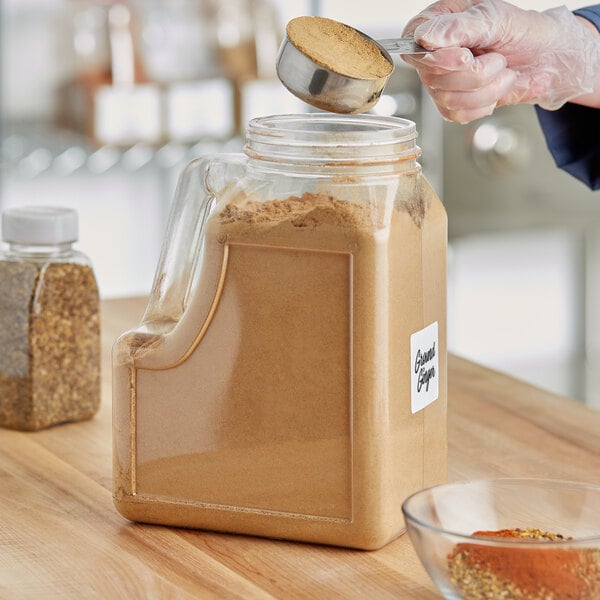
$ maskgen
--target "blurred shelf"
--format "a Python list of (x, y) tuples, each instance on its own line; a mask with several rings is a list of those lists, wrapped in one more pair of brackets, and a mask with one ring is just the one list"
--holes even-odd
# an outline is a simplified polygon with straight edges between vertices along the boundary
[(31, 179), (45, 175), (51, 175), (57, 177), (66, 177), (76, 174), (101, 175), (113, 169), (121, 169), (126, 172), (134, 173), (146, 168), (170, 169), (180, 167), (196, 157), (215, 152), (239, 152), (242, 147), (242, 140), (238, 137), (227, 140), (200, 140), (193, 143), (168, 142), (158, 146), (138, 144), (126, 148), (113, 146), (96, 146), (85, 136), (69, 130), (59, 128), (44, 122), (19, 122), (17, 123), (3, 123), (0, 141), (0, 167), (6, 173), (21, 179)]

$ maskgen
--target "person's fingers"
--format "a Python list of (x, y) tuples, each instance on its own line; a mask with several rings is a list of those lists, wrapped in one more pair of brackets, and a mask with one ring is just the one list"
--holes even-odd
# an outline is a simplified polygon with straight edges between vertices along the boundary
[(461, 124), (466, 124), (471, 122), (491, 115), (494, 111), (497, 105), (496, 103), (487, 106), (474, 108), (475, 109), (455, 109), (451, 110), (443, 107), (438, 107), (439, 112), (446, 120)]
[(506, 59), (501, 55), (494, 52), (477, 57), (462, 70), (445, 70), (422, 68), (419, 72), (423, 84), (430, 90), (463, 91), (478, 90), (488, 85), (498, 77), (506, 68)]
[(508, 96), (516, 78), (516, 73), (509, 69), (505, 69), (488, 84), (482, 88), (467, 91), (459, 90), (430, 90), (430, 94), (439, 111), (446, 119), (461, 123), (465, 123), (490, 114), (497, 105), (500, 100)]
[(514, 71), (506, 69), (487, 85), (481, 88), (474, 90), (431, 90), (431, 94), (438, 106), (443, 106), (450, 110), (467, 109), (473, 109), (479, 106), (486, 106), (497, 103), (499, 99), (508, 95), (516, 79), (516, 75)]
[(517, 104), (525, 102), (535, 102), (537, 98), (541, 97), (552, 84), (547, 79), (547, 73), (535, 73), (516, 71), (516, 79), (514, 85), (499, 99), (498, 106)]
[(470, 48), (488, 48), (498, 36), (497, 28), (502, 24), (498, 9), (499, 3), (475, 3), (459, 14), (453, 13), (442, 14), (421, 22), (414, 28), (413, 33), (416, 41), (425, 47), (431, 49), (454, 46)]
[(420, 73), (426, 71), (432, 74), (443, 74), (452, 71), (461, 71), (468, 70), (475, 59), (471, 51), (465, 48), (451, 47), (453, 48), (442, 48), (433, 52), (423, 55), (401, 55), (404, 61), (418, 69)]
[(430, 5), (410, 20), (405, 27), (402, 36), (410, 36), (420, 24), (439, 15), (451, 13), (461, 12), (467, 9), (470, 4), (470, 0), (440, 0)]

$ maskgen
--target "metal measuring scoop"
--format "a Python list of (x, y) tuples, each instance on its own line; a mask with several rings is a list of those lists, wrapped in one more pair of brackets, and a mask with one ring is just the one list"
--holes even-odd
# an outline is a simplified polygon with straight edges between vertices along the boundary
[(375, 40), (355, 28), (351, 28), (367, 40), (375, 44), (390, 64), (390, 72), (383, 77), (362, 78), (354, 77), (338, 73), (314, 61), (295, 46), (286, 34), (279, 50), (276, 65), (278, 77), (286, 88), (296, 96), (311, 105), (326, 111), (345, 114), (355, 114), (365, 112), (376, 104), (394, 68), (393, 60), (389, 52), (414, 55), (425, 54), (429, 51), (415, 42), (413, 38), (402, 38)]

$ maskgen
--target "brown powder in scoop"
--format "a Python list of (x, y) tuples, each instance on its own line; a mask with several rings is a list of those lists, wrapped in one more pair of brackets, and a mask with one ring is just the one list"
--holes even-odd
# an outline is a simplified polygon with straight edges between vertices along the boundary
[(356, 78), (365, 79), (385, 77), (391, 73), (393, 65), (384, 55), (376, 44), (363, 36), (353, 28), (331, 19), (320, 17), (302, 16), (291, 20), (286, 27), (286, 33), (291, 43), (299, 50), (316, 63), (336, 73)]

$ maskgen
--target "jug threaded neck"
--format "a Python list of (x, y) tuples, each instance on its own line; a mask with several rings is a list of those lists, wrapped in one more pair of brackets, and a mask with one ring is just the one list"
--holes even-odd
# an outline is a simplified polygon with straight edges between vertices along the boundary
[(300, 166), (331, 167), (362, 167), (403, 163), (409, 167), (415, 167), (422, 150), (416, 145), (417, 131), (414, 122), (402, 118), (371, 115), (343, 115), (323, 113), (289, 114), (262, 117), (251, 120), (248, 126), (244, 151), (249, 158), (268, 162)]

